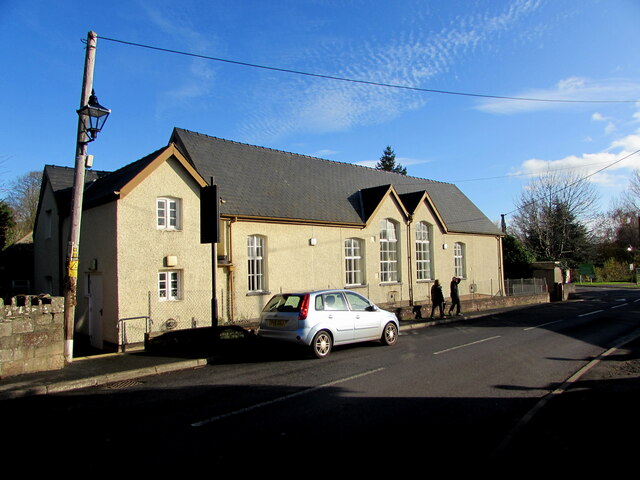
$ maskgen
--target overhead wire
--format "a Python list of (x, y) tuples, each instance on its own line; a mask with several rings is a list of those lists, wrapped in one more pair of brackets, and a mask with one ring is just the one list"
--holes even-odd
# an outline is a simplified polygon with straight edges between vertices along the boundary
[(560, 103), (637, 103), (639, 100), (621, 100), (559, 99), (523, 97), (495, 95), (464, 92), (446, 90), (432, 89), (358, 79), (325, 74), (315, 73), (291, 69), (258, 64), (199, 54), (123, 40), (107, 37), (97, 36), (102, 40), (148, 49), (169, 53), (231, 64), (248, 67), (318, 78), (382, 87), (450, 95), (507, 100), (535, 102)]
[[(639, 150), (634, 151), (600, 169), (573, 182), (549, 194), (549, 196), (557, 194), (595, 175), (632, 156), (640, 153), (640, 148)], [(537, 200), (532, 200), (531, 202), (527, 202), (524, 204), (505, 214), (501, 214), (505, 216), (509, 215), (521, 209), (534, 203)]]
[[(230, 64), (247, 67), (318, 78), (382, 87), (432, 93), (481, 98), (548, 103), (570, 103), (585, 104), (608, 103), (637, 103), (639, 100), (625, 100), (561, 99), (525, 97), (494, 95), (415, 87), (407, 85), (393, 84), (368, 80), (356, 79), (332, 75), (315, 73), (228, 59), (144, 44), (107, 37), (99, 36), (101, 40), (158, 51)], [(556, 194), (579, 183), (632, 156), (640, 153), (639, 149), (586, 176), (579, 179), (551, 194)], [(533, 202), (529, 202), (505, 214), (502, 214), (503, 218), (523, 208)], [(502, 177), (493, 177), (485, 179), (504, 178)], [(459, 180), (463, 182), (472, 180)], [(517, 175), (507, 175), (507, 177)]]

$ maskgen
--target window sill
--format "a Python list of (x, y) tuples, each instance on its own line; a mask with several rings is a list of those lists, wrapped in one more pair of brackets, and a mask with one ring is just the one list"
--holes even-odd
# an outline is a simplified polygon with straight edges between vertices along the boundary
[(355, 284), (353, 285), (345, 285), (344, 289), (348, 289), (352, 290), (359, 289), (367, 288), (369, 286), (366, 284)]
[(258, 296), (269, 295), (272, 293), (269, 291), (250, 291), (248, 292), (247, 292), (246, 296)]

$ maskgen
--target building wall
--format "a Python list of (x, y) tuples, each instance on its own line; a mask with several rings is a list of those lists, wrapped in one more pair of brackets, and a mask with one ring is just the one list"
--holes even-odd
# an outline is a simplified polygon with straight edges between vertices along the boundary
[[(211, 245), (200, 243), (200, 187), (176, 160), (170, 159), (161, 165), (123, 198), (118, 201), (116, 238), (118, 246), (117, 279), (118, 319), (131, 319), (151, 314), (151, 330), (158, 331), (172, 327), (187, 328), (211, 325)], [(174, 230), (157, 229), (156, 201), (159, 197), (179, 199), (179, 228)], [(162, 302), (159, 297), (159, 272), (179, 272), (179, 299)], [(127, 321), (131, 342), (142, 341), (144, 319)]]
[[(410, 217), (393, 194), (389, 193), (364, 227), (313, 224), (301, 222), (251, 221), (225, 217), (221, 243), (217, 247), (217, 256), (227, 256), (216, 268), (217, 301), (221, 323), (255, 319), (270, 296), (277, 292), (349, 287), (380, 303), (413, 301), (423, 303), (430, 301), (430, 289), (434, 279), (440, 279), (448, 296), (448, 283), (454, 273), (454, 244), (461, 241), (465, 246), (466, 273), (460, 287), (461, 294), (468, 294), (473, 284), (475, 294), (499, 294), (502, 284), (500, 236), (446, 233), (427, 203), (420, 205)], [(124, 335), (126, 343), (142, 342), (147, 328), (154, 332), (211, 325), (212, 270), (211, 245), (200, 243), (200, 187), (176, 159), (168, 159), (148, 175), (135, 178), (136, 186), (118, 200), (83, 211), (76, 316), (77, 330), (92, 335), (91, 309), (100, 312), (102, 328), (99, 333), (102, 341), (119, 345)], [(398, 282), (382, 282), (380, 270), (380, 222), (389, 218), (397, 227), (398, 267)], [(258, 293), (249, 291), (247, 237), (259, 234), (266, 242), (266, 290)], [(422, 281), (417, 279), (415, 229), (422, 220), (431, 226), (430, 242), (433, 271), (431, 278)], [(347, 285), (345, 262), (345, 239), (359, 238), (362, 247), (363, 285)], [(157, 201), (159, 197), (179, 200), (179, 228), (169, 230), (157, 228)], [(39, 248), (39, 265), (36, 278), (42, 279), (49, 271), (54, 279), (59, 278), (60, 260), (56, 255), (46, 256), (46, 248)], [(159, 275), (172, 272), (179, 274), (178, 295), (174, 299), (161, 298)], [(52, 251), (57, 250), (64, 261), (68, 219), (60, 232), (52, 234)], [(55, 211), (53, 196), (45, 192), (41, 209)], [(57, 231), (59, 224), (56, 214), (52, 223)], [(36, 235), (42, 235), (45, 230), (40, 224)], [(96, 298), (102, 300), (96, 308)]]
[[(261, 309), (272, 294), (283, 291), (331, 288), (344, 288), (346, 283), (345, 262), (345, 239), (357, 238), (362, 241), (365, 270), (363, 285), (347, 287), (358, 291), (377, 303), (410, 301), (429, 302), (432, 283), (437, 277), (444, 286), (445, 295), (449, 294), (449, 282), (454, 274), (454, 242), (462, 242), (465, 246), (466, 274), (460, 285), (461, 294), (470, 293), (470, 286), (475, 285), (475, 294), (498, 294), (502, 284), (500, 238), (496, 236), (444, 233), (437, 220), (426, 205), (419, 207), (410, 222), (394, 197), (390, 194), (383, 202), (364, 228), (239, 221), (230, 222), (230, 246), (225, 245), (225, 253), (231, 252), (231, 266), (220, 269), (219, 284), (222, 320), (240, 321), (257, 317)], [(399, 282), (387, 283), (381, 282), (380, 265), (380, 221), (388, 218), (396, 223), (398, 236)], [(248, 291), (248, 270), (247, 237), (251, 235), (261, 235), (266, 242), (267, 291), (261, 294)], [(434, 275), (427, 281), (418, 281), (415, 264), (415, 224), (426, 220), (432, 227), (431, 249)]]
[(56, 295), (62, 295), (61, 269), (60, 256), (62, 249), (60, 242), (60, 221), (56, 202), (50, 185), (47, 181), (40, 204), (40, 211), (34, 231), (34, 284), (33, 293), (46, 293)]
[(415, 265), (416, 252), (415, 232), (417, 223), (424, 221), (433, 226), (432, 250), (434, 266), (434, 274), (431, 281), (418, 281), (414, 271), (414, 297), (417, 302), (430, 298), (430, 289), (435, 279), (439, 279), (442, 285), (445, 296), (449, 295), (449, 283), (455, 274), (454, 263), (455, 242), (459, 242), (464, 245), (465, 255), (465, 273), (459, 285), (460, 295), (480, 294), (485, 295), (495, 295), (503, 293), (502, 249), (500, 236), (491, 235), (451, 233), (446, 233), (426, 203), (419, 206), (414, 214), (411, 225), (411, 243), (413, 264)]
[[(119, 315), (118, 306), (118, 294), (116, 286), (117, 272), (117, 255), (115, 237), (116, 231), (117, 205), (115, 201), (89, 209), (83, 209), (81, 227), (79, 253), (78, 278), (76, 297), (77, 302), (75, 316), (76, 331), (114, 344), (116, 336), (116, 327)], [(93, 314), (99, 318), (98, 323), (94, 324), (96, 331), (92, 331), (90, 307), (93, 307)], [(68, 230), (68, 220), (65, 224)]]

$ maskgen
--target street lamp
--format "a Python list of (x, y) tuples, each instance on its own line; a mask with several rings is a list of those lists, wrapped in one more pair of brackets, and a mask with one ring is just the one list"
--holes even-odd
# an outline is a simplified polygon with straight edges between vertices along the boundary
[(85, 141), (88, 143), (96, 139), (98, 134), (103, 127), (111, 111), (99, 104), (97, 97), (93, 89), (88, 103), (81, 108), (77, 110), (80, 120), (83, 133), (87, 135), (88, 139)]

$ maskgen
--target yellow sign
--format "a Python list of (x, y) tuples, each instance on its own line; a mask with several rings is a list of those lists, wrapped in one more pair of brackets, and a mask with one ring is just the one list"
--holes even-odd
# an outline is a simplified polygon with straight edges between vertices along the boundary
[(68, 276), (73, 278), (77, 278), (78, 266), (78, 261), (76, 260), (71, 260), (69, 263), (68, 272)]

